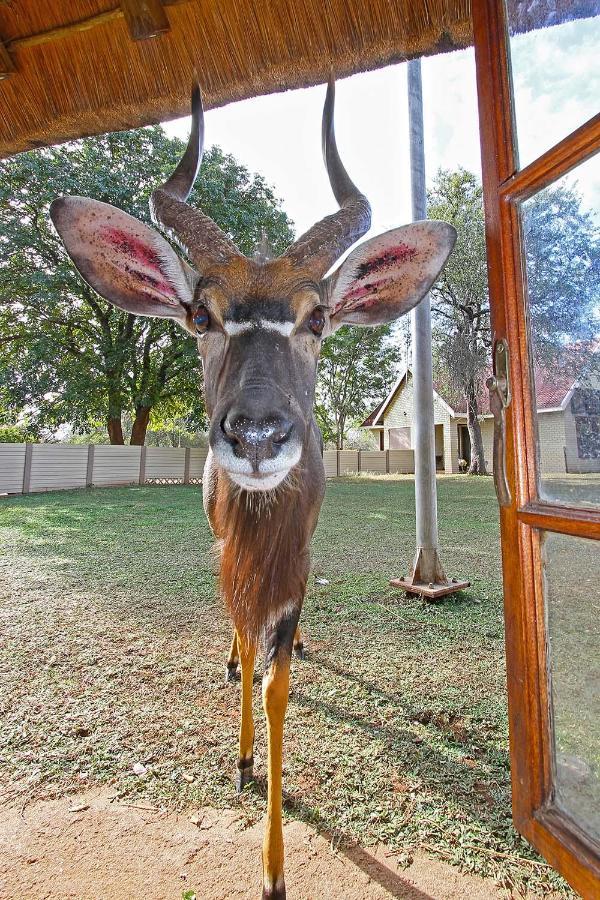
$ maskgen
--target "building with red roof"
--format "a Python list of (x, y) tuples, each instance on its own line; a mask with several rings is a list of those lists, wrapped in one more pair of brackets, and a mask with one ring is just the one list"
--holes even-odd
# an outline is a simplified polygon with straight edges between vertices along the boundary
[[(600, 472), (600, 368), (597, 352), (577, 355), (579, 372), (575, 375), (575, 366), (565, 363), (544, 367), (537, 364), (534, 368), (534, 376), (541, 472), (545, 474), (583, 473)], [(434, 388), (434, 412), (436, 461), (438, 472), (457, 473), (470, 462), (470, 442), (467, 424), (466, 400), (461, 392), (451, 386), (435, 383)], [(380, 450), (404, 451), (404, 471), (414, 471), (412, 436), (413, 404), (412, 372), (409, 366), (403, 370), (387, 397), (365, 419), (361, 426), (377, 434)], [(478, 405), (487, 471), (492, 472), (493, 422), (487, 389), (482, 388)]]

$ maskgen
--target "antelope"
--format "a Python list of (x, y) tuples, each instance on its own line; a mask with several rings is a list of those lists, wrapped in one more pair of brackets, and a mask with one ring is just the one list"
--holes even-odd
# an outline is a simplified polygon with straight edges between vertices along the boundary
[(233, 622), (234, 634), (227, 664), (228, 677), (241, 665), (241, 719), (236, 784), (239, 792), (253, 779), (253, 741), (252, 686), (256, 650), (262, 639), (265, 655), (262, 694), (268, 737), (268, 794), (263, 849), (263, 900), (285, 900), (282, 817), (282, 748), (292, 652), (303, 655), (299, 619), (309, 573), (309, 547), (325, 491), (321, 436), (312, 411), (321, 342), (343, 324), (373, 326), (388, 323), (406, 313), (424, 297), (445, 263), (455, 243), (455, 229), (443, 222), (423, 221), (396, 228), (359, 245), (332, 274), (327, 274), (340, 257), (370, 229), (371, 205), (351, 180), (339, 156), (334, 132), (334, 80), (330, 78), (323, 112), (322, 131), (324, 162), (339, 209), (302, 234), (280, 258), (271, 259), (265, 251), (247, 259), (214, 221), (187, 203), (203, 154), (204, 118), (199, 85), (192, 90), (192, 129), (186, 151), (170, 178), (153, 192), (150, 204), (153, 219), (192, 261), (190, 266), (162, 235), (110, 204), (75, 196), (57, 198), (51, 205), (50, 216), (78, 272), (98, 294), (120, 309), (132, 314), (171, 318), (196, 339), (203, 366), (206, 409), (210, 419), (209, 450), (203, 477), (203, 505), (220, 550), (220, 590)]

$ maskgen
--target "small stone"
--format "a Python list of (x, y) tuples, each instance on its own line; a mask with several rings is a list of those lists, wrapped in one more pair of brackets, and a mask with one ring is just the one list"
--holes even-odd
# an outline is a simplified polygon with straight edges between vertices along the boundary
[(195, 780), (194, 776), (191, 775), (187, 773), (181, 773), (181, 778), (188, 783), (193, 783)]
[(89, 804), (84, 803), (80, 803), (73, 806), (69, 808), (69, 813), (76, 813), (85, 811), (89, 809)]
[(147, 769), (142, 763), (136, 762), (133, 766), (133, 773), (137, 776), (142, 776), (147, 773)]

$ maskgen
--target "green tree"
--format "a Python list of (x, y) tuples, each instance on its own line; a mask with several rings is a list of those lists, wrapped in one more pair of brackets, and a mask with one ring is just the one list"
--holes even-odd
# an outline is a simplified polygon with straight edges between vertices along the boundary
[(324, 342), (319, 363), (315, 410), (325, 443), (335, 443), (336, 449), (342, 449), (348, 428), (357, 424), (390, 390), (398, 363), (398, 352), (390, 339), (390, 327), (364, 328), (343, 326)]
[[(575, 187), (559, 183), (540, 192), (523, 205), (522, 228), (526, 262), (528, 303), (530, 314), (530, 334), (534, 357), (537, 363), (546, 367), (569, 360), (580, 369), (584, 364), (582, 343), (593, 341), (599, 332), (598, 303), (600, 295), (600, 232), (591, 213), (582, 209), (582, 199)], [(579, 346), (576, 353), (568, 352), (576, 342)]]
[(471, 445), (471, 460), (469, 470), (470, 474), (486, 474), (483, 444), (479, 419), (479, 400), (488, 363), (491, 340), (482, 189), (474, 174), (460, 168), (456, 171), (439, 171), (428, 194), (428, 217), (446, 221), (454, 225), (458, 234), (457, 243), (440, 278), (431, 291), (433, 333), (436, 375), (438, 381), (449, 387), (452, 393), (458, 392), (466, 401), (467, 421)]
[[(0, 338), (10, 357), (0, 375), (0, 388), (10, 394), (8, 406), (33, 410), (34, 426), (52, 428), (67, 422), (82, 431), (104, 425), (112, 443), (124, 443), (124, 423), (131, 421), (131, 443), (142, 444), (152, 415), (163, 418), (176, 400), (184, 409), (185, 417), (198, 424), (203, 422), (200, 371), (194, 341), (169, 320), (147, 319), (120, 312), (99, 297), (78, 277), (47, 217), (49, 204), (57, 195), (79, 194), (111, 203), (150, 224), (148, 198), (153, 188), (170, 174), (185, 147), (157, 126), (87, 139), (53, 148), (24, 153), (0, 163)], [(264, 178), (252, 174), (215, 146), (206, 153), (199, 178), (189, 202), (198, 205), (226, 231), (243, 251), (250, 254), (264, 230), (274, 251), (281, 253), (293, 238), (291, 224)]]
[[(558, 184), (541, 191), (522, 206), (522, 224), (527, 280), (527, 299), (530, 323), (530, 340), (535, 361), (544, 366), (569, 366), (574, 376), (590, 365), (594, 340), (598, 331), (597, 305), (600, 288), (600, 232), (591, 214), (582, 208), (582, 199), (574, 186)], [(484, 458), (478, 416), (484, 376), (489, 367), (491, 341), (482, 190), (477, 178), (460, 167), (457, 171), (439, 171), (428, 197), (428, 215), (453, 223), (458, 231), (457, 245), (440, 279), (431, 291), (436, 377), (454, 395), (458, 391), (465, 398), (472, 453), (470, 472), (484, 473)]]

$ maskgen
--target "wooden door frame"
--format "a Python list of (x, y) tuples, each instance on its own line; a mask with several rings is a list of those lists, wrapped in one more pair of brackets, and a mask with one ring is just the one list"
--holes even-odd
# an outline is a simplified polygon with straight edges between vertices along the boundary
[(473, 8), (491, 316), (494, 339), (509, 341), (512, 400), (506, 420), (506, 469), (512, 504), (500, 509), (504, 590), (513, 818), (516, 827), (584, 898), (596, 896), (600, 882), (600, 854), (598, 846), (554, 802), (550, 703), (548, 682), (546, 617), (541, 553), (541, 536), (544, 530), (600, 539), (600, 510), (569, 507), (540, 500), (538, 495), (533, 378), (530, 365), (522, 267), (523, 259), (519, 204), (595, 153), (600, 145), (600, 114), (529, 165), (518, 171), (505, 8), (503, 0), (475, 0)]

